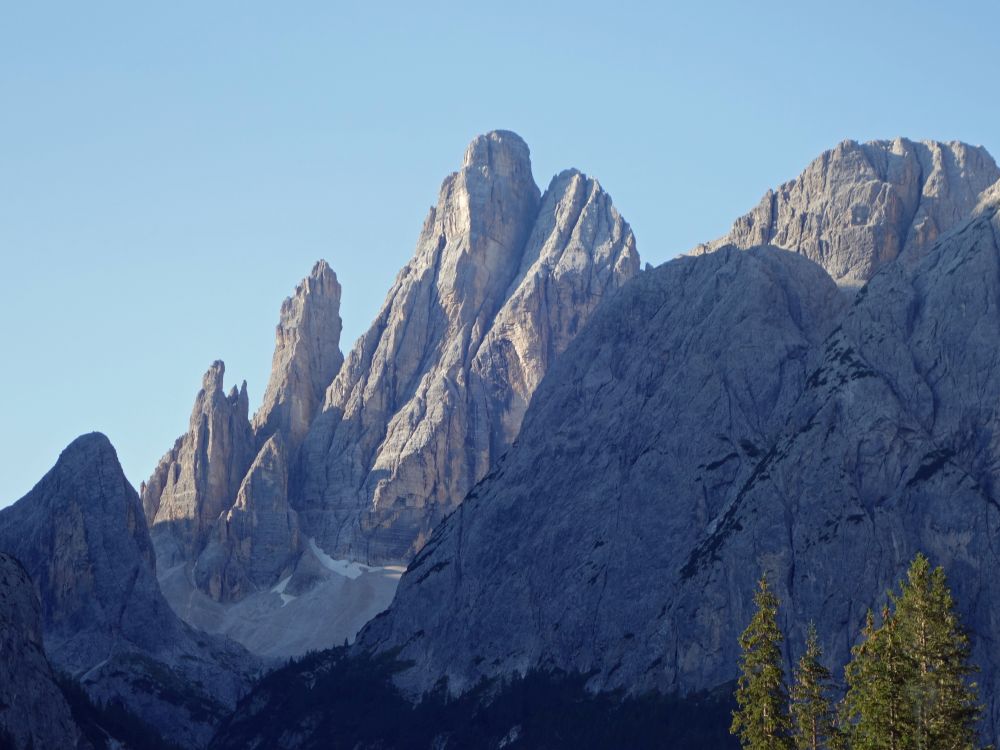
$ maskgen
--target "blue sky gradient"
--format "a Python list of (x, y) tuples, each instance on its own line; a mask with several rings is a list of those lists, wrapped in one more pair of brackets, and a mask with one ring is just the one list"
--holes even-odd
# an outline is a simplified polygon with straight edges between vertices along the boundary
[(399, 268), (410, 256), (427, 209), (473, 135), (497, 128), (515, 129), (531, 146), (536, 181), (544, 188), (553, 174), (572, 165), (600, 179), (636, 233), (642, 260), (658, 264), (722, 232), (768, 188), (794, 176), (814, 157), (841, 140), (905, 137), (967, 140), (1000, 155), (997, 82), (1000, 3), (930, 2), (630, 3), (559, 2), (447, 3), (232, 2), (116, 3), (7, 3), (0, 18), (0, 253), (0, 302), (6, 327), (0, 382), (6, 426), (0, 434), (0, 507), (25, 494), (77, 434), (100, 429), (115, 443), (129, 479), (138, 485), (183, 430), (204, 369), (216, 358), (225, 359), (229, 384), (246, 378), (254, 407), (266, 386), (279, 305), (320, 256), (329, 260), (343, 284), (344, 350), (370, 323)]

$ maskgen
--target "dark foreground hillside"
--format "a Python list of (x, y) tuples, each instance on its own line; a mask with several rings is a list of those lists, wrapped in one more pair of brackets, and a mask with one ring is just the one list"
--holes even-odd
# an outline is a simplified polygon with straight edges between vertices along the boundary
[(449, 699), (444, 684), (413, 706), (392, 683), (392, 675), (407, 666), (390, 656), (347, 656), (343, 648), (309, 655), (267, 676), (240, 704), (235, 714), (224, 724), (210, 746), (215, 750), (243, 748), (393, 748), (401, 750), (423, 750), (429, 748), (665, 748), (686, 749), (739, 747), (728, 732), (732, 707), (730, 686), (713, 693), (679, 698), (652, 693), (630, 698), (620, 692), (592, 694), (586, 688), (586, 675), (536, 671), (506, 682), (488, 681), (457, 698)]

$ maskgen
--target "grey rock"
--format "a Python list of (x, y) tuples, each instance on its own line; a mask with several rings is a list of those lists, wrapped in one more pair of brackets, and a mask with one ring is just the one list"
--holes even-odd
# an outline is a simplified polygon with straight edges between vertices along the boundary
[(173, 448), (164, 456), (148, 481), (141, 486), (143, 508), (150, 528), (157, 540), (157, 552), (168, 565), (179, 559), (191, 559), (202, 550), (220, 515), (231, 507), (255, 454), (255, 439), (249, 421), (249, 408), (245, 380), (239, 392), (234, 386), (228, 395), (223, 391), (225, 368), (224, 362), (216, 360), (205, 374), (191, 414), (188, 433), (177, 439)]
[(30, 577), (17, 560), (0, 552), (0, 740), (6, 738), (14, 748), (73, 748), (85, 745), (43, 650), (40, 606)]
[(77, 678), (97, 701), (118, 700), (174, 741), (186, 747), (202, 747), (210, 739), (214, 724), (245, 690), (260, 663), (235, 643), (198, 633), (179, 620), (162, 597), (156, 581), (154, 554), (139, 497), (125, 478), (113, 447), (104, 435), (93, 433), (78, 438), (64, 450), (53, 469), (24, 497), (0, 513), (0, 549), (19, 558), (31, 576), (40, 599), (46, 653), (54, 666)]
[(276, 432), (263, 445), (242, 483), (233, 506), (221, 514), (216, 524), (215, 534), (197, 560), (194, 569), (194, 580), (197, 586), (219, 602), (235, 600), (262, 588), (270, 588), (281, 574), (290, 574), (300, 551), (300, 535), (297, 514), (288, 506), (288, 468), (285, 447), (281, 432)]
[(695, 248), (695, 253), (709, 252), (728, 243), (744, 247), (770, 244), (803, 254), (821, 264), (839, 284), (859, 287), (887, 263), (904, 253), (914, 261), (943, 233), (971, 215), (984, 191), (1000, 178), (1000, 170), (985, 149), (957, 142), (915, 141), (899, 138), (892, 141), (875, 141), (862, 144), (846, 140), (811, 163), (798, 178), (766, 193), (756, 208), (736, 221), (727, 236)]
[(476, 138), (469, 147), (461, 170), (447, 178), (422, 230), (414, 257), (400, 273), (373, 325), (350, 352), (302, 446), (293, 481), (293, 502), (303, 523), (330, 554), (374, 564), (407, 560), (424, 544), (435, 524), (456, 506), (516, 436), (526, 405), (551, 359), (564, 348), (602, 298), (639, 272), (633, 235), (597, 182), (573, 170), (557, 176), (543, 198), (532, 178), (527, 145), (513, 133), (498, 131)]
[(261, 407), (253, 417), (253, 426), (259, 446), (276, 433), (280, 432), (290, 453), (294, 454), (323, 403), (325, 391), (339, 371), (344, 359), (339, 347), (342, 325), (340, 313), (341, 288), (334, 271), (321, 259), (296, 289), (294, 295), (286, 299), (281, 307), (270, 378)]
[(686, 692), (718, 686), (736, 677), (739, 633), (750, 619), (755, 580), (766, 571), (781, 598), (788, 664), (801, 652), (807, 624), (815, 620), (832, 668), (843, 666), (869, 607), (877, 609), (918, 550), (946, 568), (963, 617), (973, 633), (991, 740), (1000, 726), (1000, 663), (993, 647), (1000, 615), (994, 534), (1000, 522), (996, 491), (1000, 470), (1000, 365), (1000, 204), (992, 203), (939, 239), (911, 263), (890, 262), (861, 290), (847, 311), (817, 267), (800, 257), (766, 248), (682, 258), (643, 275), (600, 309), (541, 384), (516, 443), (497, 468), (441, 526), (404, 575), (392, 607), (361, 632), (361, 648), (402, 648), (400, 656), (417, 664), (399, 679), (414, 693), (428, 689), (443, 675), (458, 692), (485, 678), (547, 666), (592, 673), (592, 687)]
[[(171, 572), (182, 562), (192, 583), (218, 601), (235, 601), (256, 590), (271, 587), (299, 553), (298, 517), (288, 506), (288, 466), (322, 402), (325, 390), (344, 362), (338, 345), (342, 326), (339, 314), (341, 288), (329, 264), (320, 260), (281, 307), (270, 379), (262, 405), (249, 423), (246, 385), (225, 397), (223, 389), (224, 364), (217, 360), (205, 375), (193, 409), (188, 433), (178, 439), (140, 490), (162, 570)], [(170, 601), (180, 611), (188, 611), (180, 602)]]
[(402, 679), (415, 689), (427, 689), (444, 674), (453, 690), (465, 690), (480, 679), (547, 665), (586, 672), (595, 668), (609, 686), (649, 687), (651, 674), (626, 662), (629, 658), (654, 660), (663, 650), (645, 631), (657, 624), (674, 572), (683, 565), (693, 530), (704, 527), (726, 507), (731, 486), (749, 473), (777, 438), (810, 373), (809, 352), (820, 343), (846, 303), (824, 271), (805, 258), (770, 247), (742, 251), (730, 246), (708, 256), (683, 258), (642, 274), (597, 310), (587, 326), (548, 373), (533, 400), (518, 440), (497, 467), (440, 527), (403, 576), (392, 607), (361, 632), (361, 643), (370, 648), (403, 647), (400, 657), (417, 663)]

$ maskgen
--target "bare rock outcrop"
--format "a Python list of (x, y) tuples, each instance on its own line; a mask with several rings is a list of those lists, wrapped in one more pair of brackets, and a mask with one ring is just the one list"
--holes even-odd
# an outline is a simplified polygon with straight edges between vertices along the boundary
[(164, 456), (148, 481), (141, 486), (143, 508), (150, 528), (157, 535), (171, 540), (157, 543), (157, 551), (165, 561), (189, 560), (200, 551), (220, 515), (231, 506), (255, 454), (255, 439), (249, 421), (249, 406), (245, 381), (239, 391), (233, 386), (228, 395), (224, 392), (225, 363), (216, 360), (205, 374), (191, 414), (188, 433), (177, 439), (173, 448)]
[(749, 475), (781, 431), (811, 372), (809, 353), (819, 345), (847, 304), (827, 274), (808, 259), (773, 248), (742, 250), (729, 246), (707, 256), (682, 258), (644, 273), (600, 308), (543, 379), (516, 442), (493, 471), (444, 522), (404, 574), (392, 606), (361, 633), (363, 648), (403, 648), (400, 657), (416, 664), (402, 679), (422, 691), (444, 675), (453, 691), (466, 690), (485, 676), (507, 675), (540, 666), (599, 673), (596, 682), (642, 688), (665, 687), (662, 669), (645, 670), (664, 651), (654, 632), (675, 571), (683, 565), (693, 529), (702, 528), (726, 508), (731, 488)]
[(273, 434), (280, 433), (289, 451), (293, 454), (304, 438), (314, 417), (322, 407), (326, 390), (338, 372), (344, 359), (339, 346), (342, 324), (340, 313), (341, 288), (334, 271), (321, 259), (281, 307), (270, 378), (261, 406), (252, 419), (258, 445), (263, 445)]
[(201, 747), (209, 741), (216, 721), (237, 702), (259, 663), (238, 645), (194, 631), (178, 619), (163, 598), (156, 581), (154, 553), (139, 497), (125, 478), (113, 447), (104, 435), (92, 433), (72, 441), (54, 466), (26, 496), (0, 512), (0, 550), (18, 558), (30, 575), (40, 599), (45, 650), (53, 665), (79, 680), (96, 701), (117, 700), (183, 747)]
[(558, 175), (543, 197), (533, 181), (527, 145), (514, 133), (497, 131), (476, 138), (468, 148), (461, 170), (447, 178), (422, 230), (414, 257), (399, 274), (376, 320), (347, 357), (301, 449), (293, 483), (294, 504), (303, 523), (329, 553), (374, 564), (406, 560), (423, 545), (435, 524), (456, 506), (516, 436), (525, 407), (551, 358), (563, 349), (601, 299), (637, 274), (639, 266), (633, 235), (597, 182), (573, 171)]
[(27, 748), (76, 748), (81, 741), (81, 736), (43, 650), (40, 606), (30, 577), (18, 561), (9, 555), (0, 552), (0, 745), (14, 749)]
[(339, 312), (341, 289), (334, 271), (321, 259), (281, 307), (270, 379), (262, 404), (250, 423), (246, 383), (226, 395), (223, 389), (224, 363), (216, 361), (204, 376), (202, 389), (197, 394), (188, 432), (179, 438), (140, 490), (162, 570), (184, 565), (192, 583), (217, 601), (235, 601), (253, 591), (271, 586), (300, 551), (297, 519), (288, 499), (288, 467), (323, 401), (324, 393), (344, 362), (339, 343), (342, 324)]
[(752, 616), (754, 583), (766, 571), (782, 601), (781, 624), (788, 636), (787, 665), (801, 652), (808, 623), (814, 621), (832, 668), (844, 664), (869, 607), (878, 608), (917, 550), (946, 567), (963, 618), (972, 631), (987, 711), (987, 740), (1000, 728), (1000, 661), (993, 646), (1000, 614), (995, 531), (1000, 525), (1000, 405), (1000, 203), (987, 204), (909, 262), (889, 262), (847, 306), (817, 265), (780, 250), (723, 248), (709, 255), (681, 258), (643, 275), (600, 309), (543, 380), (517, 441), (498, 466), (444, 523), (408, 568), (389, 612), (371, 622), (360, 636), (361, 649), (401, 649), (400, 657), (416, 665), (399, 679), (413, 691), (429, 689), (443, 676), (459, 692), (481, 680), (541, 667), (581, 671), (594, 688), (691, 692), (725, 684), (737, 675), (739, 633)]
[(276, 432), (263, 445), (242, 483), (233, 506), (219, 517), (213, 537), (197, 560), (194, 570), (194, 580), (197, 586), (219, 602), (237, 600), (256, 590), (270, 588), (280, 575), (289, 575), (301, 548), (301, 542), (297, 514), (288, 505), (288, 471), (287, 454), (281, 432)]
[(697, 255), (731, 243), (745, 248), (768, 244), (801, 253), (822, 265), (840, 285), (861, 286), (879, 269), (903, 253), (915, 261), (943, 233), (971, 215), (984, 191), (1000, 178), (1000, 169), (985, 149), (958, 142), (915, 141), (899, 138), (891, 141), (855, 142), (846, 140), (811, 163), (798, 178), (766, 193), (757, 207), (736, 221), (727, 236), (694, 249)]

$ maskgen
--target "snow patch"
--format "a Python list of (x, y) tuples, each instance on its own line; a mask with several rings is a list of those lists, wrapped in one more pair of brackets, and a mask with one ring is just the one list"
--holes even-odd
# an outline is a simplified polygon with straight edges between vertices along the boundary
[(309, 545), (310, 549), (324, 567), (332, 572), (350, 579), (356, 579), (364, 573), (373, 569), (367, 565), (347, 560), (338, 560), (334, 559), (324, 552), (316, 543), (314, 538), (309, 538)]
[(286, 605), (297, 598), (296, 596), (284, 593), (285, 590), (292, 576), (290, 575), (277, 584), (271, 589), (271, 593), (278, 593), (282, 601), (282, 606)]

